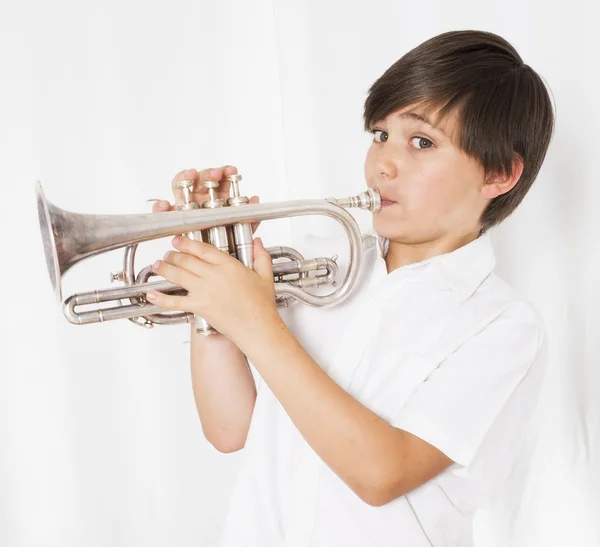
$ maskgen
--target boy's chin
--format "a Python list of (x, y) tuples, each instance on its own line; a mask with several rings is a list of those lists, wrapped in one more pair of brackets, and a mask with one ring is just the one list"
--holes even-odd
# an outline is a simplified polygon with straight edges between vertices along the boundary
[(389, 239), (393, 239), (401, 234), (406, 232), (408, 227), (404, 226), (404, 223), (399, 220), (395, 220), (397, 221), (386, 219), (384, 220), (374, 215), (372, 224), (373, 230), (379, 235), (383, 237), (387, 237)]
[(381, 237), (383, 237), (395, 242), (405, 244), (415, 244), (428, 240), (426, 235), (421, 232), (422, 228), (410, 225), (410, 223), (402, 222), (398, 220), (381, 222), (375, 216), (372, 225), (373, 230)]

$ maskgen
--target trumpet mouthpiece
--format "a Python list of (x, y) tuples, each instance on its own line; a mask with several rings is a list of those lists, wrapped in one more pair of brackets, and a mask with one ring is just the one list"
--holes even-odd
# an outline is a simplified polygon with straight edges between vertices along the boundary
[(365, 191), (355, 196), (340, 199), (336, 198), (328, 198), (327, 201), (346, 208), (358, 208), (372, 212), (378, 212), (381, 208), (381, 198), (379, 192), (376, 188), (370, 188)]

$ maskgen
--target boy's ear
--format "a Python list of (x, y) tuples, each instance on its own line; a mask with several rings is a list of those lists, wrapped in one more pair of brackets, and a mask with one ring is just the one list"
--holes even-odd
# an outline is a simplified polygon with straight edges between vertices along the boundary
[(518, 153), (514, 153), (511, 170), (510, 174), (493, 173), (488, 175), (481, 189), (482, 195), (487, 199), (493, 199), (508, 192), (516, 185), (522, 174), (524, 166), (522, 158)]

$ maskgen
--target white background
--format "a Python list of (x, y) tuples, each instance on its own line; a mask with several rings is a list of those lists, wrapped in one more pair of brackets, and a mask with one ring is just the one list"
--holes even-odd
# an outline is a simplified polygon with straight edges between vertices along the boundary
[[(527, 294), (545, 317), (551, 340), (551, 360), (536, 416), (501, 505), (476, 517), (477, 547), (593, 547), (600, 541), (596, 520), (600, 510), (600, 393), (599, 174), (600, 124), (597, 19), (591, 12), (597, 2), (477, 1), (381, 2), (230, 0), (217, 2), (176, 0), (170, 2), (58, 0), (52, 2), (0, 0), (0, 188), (2, 313), (0, 319), (0, 543), (1, 547), (215, 546), (241, 454), (221, 455), (204, 440), (191, 393), (186, 325), (145, 330), (124, 321), (78, 327), (68, 324), (55, 301), (47, 275), (35, 207), (34, 180), (41, 180), (49, 200), (68, 210), (98, 214), (147, 212), (152, 197), (170, 198), (170, 180), (180, 169), (235, 164), (243, 176), (242, 191), (268, 201), (350, 195), (364, 189), (363, 162), (370, 138), (362, 129), (362, 109), (368, 87), (400, 56), (429, 37), (448, 30), (471, 28), (496, 32), (507, 38), (551, 86), (557, 109), (556, 134), (537, 182), (518, 211), (493, 234), (500, 274)], [(64, 295), (108, 286), (108, 272), (121, 268), (121, 250), (79, 264), (64, 279)], [(330, 221), (282, 221), (262, 225), (259, 233), (267, 246), (293, 243), (303, 231), (340, 229)], [(139, 251), (141, 268), (160, 257), (170, 245), (164, 240), (151, 242)], [(362, 228), (371, 225), (367, 212), (355, 214)]]

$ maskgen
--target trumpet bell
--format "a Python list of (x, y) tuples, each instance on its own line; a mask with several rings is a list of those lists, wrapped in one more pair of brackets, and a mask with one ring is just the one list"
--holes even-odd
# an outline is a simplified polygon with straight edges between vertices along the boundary
[(57, 247), (57, 242), (56, 238), (61, 232), (61, 228), (64, 218), (61, 214), (62, 210), (55, 206), (47, 200), (40, 182), (36, 181), (35, 187), (40, 228), (47, 267), (52, 287), (58, 302), (62, 302), (61, 278), (71, 265), (66, 261), (61, 261)]
[[(120, 244), (114, 245), (110, 237), (110, 231), (120, 233), (122, 226), (118, 225), (113, 226), (107, 222), (109, 215), (102, 215), (80, 214), (65, 210), (48, 201), (46, 197), (40, 182), (36, 181), (35, 186), (37, 197), (38, 214), (42, 239), (48, 271), (54, 293), (58, 301), (62, 303), (62, 277), (73, 266), (84, 259), (121, 246)], [(109, 227), (108, 231), (101, 229), (105, 224)]]

